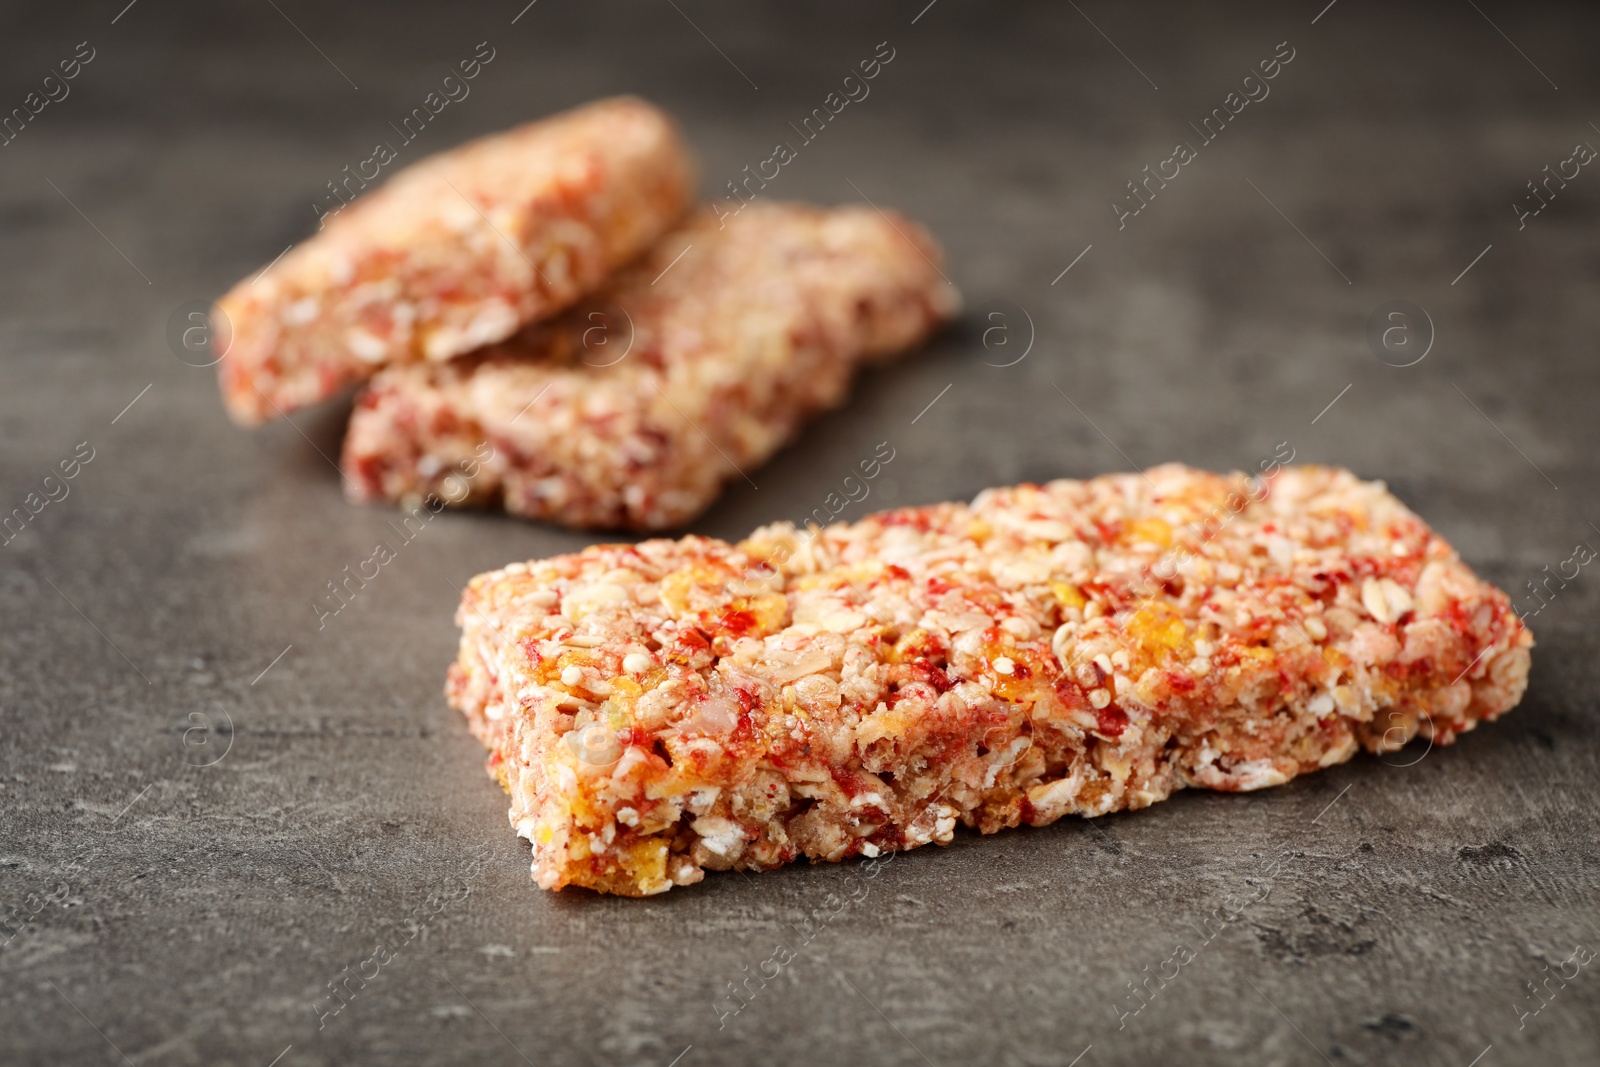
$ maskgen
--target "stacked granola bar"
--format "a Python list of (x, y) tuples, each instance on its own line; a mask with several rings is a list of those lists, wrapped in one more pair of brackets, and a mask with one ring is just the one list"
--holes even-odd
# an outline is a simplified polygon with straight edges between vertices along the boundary
[(390, 363), (445, 360), (507, 337), (524, 324), (560, 310), (597, 286), (613, 269), (642, 252), (690, 205), (694, 166), (670, 119), (643, 101), (621, 97), (474, 142), (411, 166), (331, 219), (320, 233), (293, 249), (259, 276), (243, 280), (219, 302), (218, 351), (226, 353), (219, 366), (224, 399), (234, 419), (249, 425), (328, 397)]
[(223, 399), (237, 422), (258, 423), (363, 382), (344, 450), (346, 486), (356, 501), (437, 498), (449, 504), (499, 505), (514, 513), (568, 526), (652, 530), (682, 525), (709, 506), (729, 478), (743, 477), (795, 435), (810, 415), (841, 402), (858, 365), (915, 347), (956, 310), (957, 297), (940, 269), (941, 252), (923, 229), (891, 212), (758, 203), (730, 218), (690, 210), (694, 165), (670, 118), (640, 100), (607, 100), (464, 146), (412, 166), (330, 218), (324, 230), (219, 300), (217, 320)]
[(954, 294), (935, 266), (939, 253), (920, 226), (867, 208), (826, 210), (796, 205), (755, 204), (723, 224), (708, 210), (696, 214), (574, 311), (462, 362), (394, 367), (377, 375), (360, 395), (343, 450), (348, 489), (356, 499), (398, 499), (430, 492), (457, 497), (445, 483), (486, 441), (493, 452), (467, 487), (473, 502), (499, 502), (511, 513), (577, 526), (655, 530), (682, 525), (707, 507), (727, 480), (743, 477), (790, 439), (813, 413), (840, 403), (859, 364), (903, 352), (923, 339), (954, 310)]

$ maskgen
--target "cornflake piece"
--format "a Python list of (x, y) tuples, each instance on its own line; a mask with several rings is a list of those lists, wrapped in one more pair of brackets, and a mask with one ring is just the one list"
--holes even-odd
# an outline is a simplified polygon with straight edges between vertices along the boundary
[[(700, 537), (598, 547), (474, 578), (457, 615), (464, 634), (446, 693), (491, 751), (489, 767), (511, 794), (510, 820), (531, 843), (537, 883), (642, 896), (700, 880), (705, 869), (764, 869), (796, 859), (831, 860), (949, 840), (957, 822), (984, 831), (1147, 806), (1188, 785), (1235, 792), (1260, 788), (1348, 759), (1360, 748), (1384, 753), (1420, 736), (1440, 745), (1515, 706), (1525, 689), (1532, 639), (1501, 592), (1476, 577), (1443, 540), (1378, 484), (1332, 468), (1286, 468), (1264, 482), (1168, 465), (1137, 474), (990, 490), (971, 503), (902, 509), (822, 529), (803, 553), (792, 525), (768, 525), (737, 546)], [(562, 683), (572, 667), (613, 682), (608, 696)], [(833, 634), (820, 621), (852, 606), (862, 609), (854, 632)], [(624, 676), (622, 660), (641, 646), (653, 654), (648, 670)], [(626, 587), (626, 601), (585, 597), (597, 583)], [(1270, 552), (1274, 538), (1291, 541), (1292, 554)]]
[(291, 409), (323, 400), (390, 363), (444, 360), (508, 337), (525, 324), (559, 311), (592, 290), (617, 266), (641, 253), (684, 214), (692, 195), (693, 163), (673, 124), (662, 112), (641, 100), (617, 97), (461, 146), (411, 166), (329, 218), (321, 232), (297, 246), (263, 273), (241, 282), (218, 302), (217, 347), (223, 400), (236, 422), (256, 425)]
[(355, 500), (399, 500), (431, 492), (453, 503), (500, 503), (513, 513), (578, 527), (656, 530), (682, 525), (712, 503), (725, 481), (746, 475), (791, 438), (810, 415), (841, 403), (859, 364), (900, 353), (921, 341), (956, 309), (957, 295), (938, 271), (939, 252), (920, 226), (867, 208), (823, 209), (762, 203), (723, 221), (703, 210), (581, 306), (477, 357), (443, 366), (398, 367), (377, 376), (359, 398), (343, 450), (346, 485)]

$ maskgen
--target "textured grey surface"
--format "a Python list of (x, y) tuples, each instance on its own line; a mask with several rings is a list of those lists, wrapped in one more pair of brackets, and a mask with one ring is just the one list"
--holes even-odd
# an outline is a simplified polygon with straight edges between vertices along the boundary
[[(1522, 708), (1450, 748), (1369, 758), (1253, 796), (1182, 795), (1151, 810), (917, 850), (867, 878), (858, 864), (720, 876), (647, 902), (536, 891), (478, 746), (440, 697), (458, 588), (478, 570), (583, 546), (585, 537), (481, 514), (442, 515), (320, 632), (311, 605), (327, 581), (389, 537), (390, 512), (346, 506), (331, 465), (344, 413), (337, 404), (249, 434), (225, 422), (211, 376), (168, 351), (167, 316), (186, 301), (212, 297), (312, 229), (311, 201), (484, 39), (497, 57), (418, 142), (418, 154), (612, 91), (639, 91), (677, 112), (703, 159), (705, 194), (759, 159), (886, 39), (896, 58), (772, 184), (771, 195), (897, 205), (932, 226), (971, 305), (966, 321), (913, 361), (869, 374), (853, 400), (729, 495), (695, 528), (726, 537), (818, 506), (854, 462), (888, 439), (897, 457), (857, 509), (969, 496), (985, 486), (1175, 461), (1248, 468), (1287, 440), (1300, 460), (1337, 463), (1382, 479), (1527, 607), (1526, 584), (1600, 538), (1595, 447), (1599, 173), (1586, 166), (1521, 230), (1510, 204), (1581, 139), (1600, 144), (1593, 6), (1298, 4), (985, 8), (959, 0), (758, 11), (699, 0), (587, 9), (556, 0), (479, 7), (168, 4), (114, 0), (69, 13), (33, 3), (0, 12), (0, 104), (12, 108), (86, 37), (96, 57), (0, 156), (0, 505), (14, 508), (82, 441), (95, 457), (0, 555), (0, 908), (21, 910), (0, 957), (0, 1061), (37, 1064), (674, 1063), (1070, 1064), (1593, 1063), (1600, 1054), (1600, 973), (1550, 980), (1579, 945), (1599, 949), (1595, 577), (1587, 568), (1535, 617), (1534, 680)], [(1106, 206), (1287, 39), (1295, 59), (1123, 230)], [(1425, 307), (1438, 339), (1415, 367), (1385, 366), (1364, 340), (1373, 309), (1399, 298)], [(390, 956), (336, 1016), (327, 989), (382, 943)], [(735, 1015), (728, 986), (762, 970), (782, 941), (797, 954)], [(1181, 943), (1196, 953), (1138, 1015), (1127, 983), (1166, 969)], [(1194, 928), (1231, 899), (1236, 916), (1208, 941)]]

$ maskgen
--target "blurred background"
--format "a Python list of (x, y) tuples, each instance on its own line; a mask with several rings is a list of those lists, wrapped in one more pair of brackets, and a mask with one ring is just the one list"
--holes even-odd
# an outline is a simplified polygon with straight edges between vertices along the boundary
[[(0, 509), (10, 512), (74, 457), (80, 471), (0, 547), (0, 939), (0, 1060), (36, 1064), (719, 1063), (1136, 1064), (1167, 1056), (1203, 1063), (1591, 1063), (1600, 1052), (1600, 979), (1576, 962), (1598, 947), (1594, 575), (1540, 585), (1600, 533), (1596, 366), (1600, 110), (1594, 5), (1540, 3), (976, 4), (963, 0), (753, 6), (720, 2), (422, 4), (112, 2), (0, 7), (0, 247)], [(985, 487), (1182, 462), (1227, 471), (1286, 454), (1383, 480), (1527, 611), (1539, 645), (1525, 705), (1451, 748), (1351, 764), (1247, 798), (1188, 794), (1146, 811), (903, 855), (736, 1013), (729, 993), (831, 895), (857, 892), (852, 865), (716, 877), (646, 902), (536, 891), (478, 746), (440, 697), (460, 588), (475, 572), (588, 545), (595, 538), (484, 513), (445, 514), (324, 628), (311, 604), (344, 567), (366, 558), (394, 512), (345, 504), (334, 466), (347, 400), (247, 433), (227, 423), (213, 375), (173, 342), (173, 324), (312, 233), (325, 189), (481, 48), (494, 57), (406, 150), (401, 162), (601, 96), (637, 92), (676, 114), (700, 159), (707, 200), (785, 141), (798, 151), (763, 195), (831, 204), (865, 200), (917, 217), (942, 241), (967, 311), (924, 352), (863, 375), (855, 393), (692, 527), (723, 538), (810, 512), (882, 441), (896, 456), (845, 520), (884, 507), (970, 497)], [(1132, 991), (1226, 900), (1251, 902), (1135, 1015)], [(869, 87), (804, 145), (794, 128), (865, 59), (891, 55)]]

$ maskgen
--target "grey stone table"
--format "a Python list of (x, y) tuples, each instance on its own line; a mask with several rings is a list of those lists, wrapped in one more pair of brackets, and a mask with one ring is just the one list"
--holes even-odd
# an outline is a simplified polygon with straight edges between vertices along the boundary
[[(932, 1064), (1583, 1064), (1600, 1058), (1599, 945), (1595, 573), (1531, 590), (1600, 538), (1597, 171), (1574, 147), (1600, 144), (1595, 7), (1490, 3), (1080, 4), (990, 7), (965, 0), (772, 8), (701, 0), (613, 5), (508, 0), (478, 5), (98, 2), (10, 5), (0, 15), (0, 106), (13, 112), (0, 163), (0, 508), (53, 498), (0, 548), (0, 910), (0, 1062), (38, 1064)], [(858, 864), (727, 875), (646, 902), (537, 891), (478, 746), (440, 696), (459, 587), (484, 568), (582, 547), (588, 538), (487, 514), (442, 515), (321, 629), (312, 601), (389, 532), (390, 511), (346, 505), (332, 465), (346, 411), (336, 404), (248, 434), (224, 420), (211, 374), (174, 356), (172, 323), (311, 232), (325, 184), (370, 154), (483, 41), (494, 57), (406, 150), (418, 155), (604, 94), (638, 91), (675, 111), (701, 156), (706, 197), (789, 142), (797, 155), (761, 195), (895, 205), (929, 223), (969, 304), (964, 321), (916, 359), (868, 374), (853, 399), (729, 494), (695, 529), (724, 537), (811, 510), (882, 440), (897, 456), (855, 510), (970, 496), (985, 486), (1181, 462), (1246, 469), (1279, 449), (1383, 479), (1527, 609), (1537, 638), (1532, 686), (1518, 711), (1448, 748), (1369, 757), (1258, 795), (1185, 794), (1147, 811), (917, 850), (867, 876)], [(794, 130), (879, 44), (893, 59), (807, 142)]]

